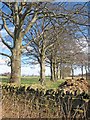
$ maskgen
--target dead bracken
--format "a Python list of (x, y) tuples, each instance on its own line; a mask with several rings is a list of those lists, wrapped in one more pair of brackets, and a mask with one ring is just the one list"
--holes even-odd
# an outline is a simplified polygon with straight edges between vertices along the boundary
[(59, 85), (59, 89), (63, 89), (65, 93), (68, 92), (72, 93), (73, 95), (75, 92), (80, 93), (84, 92), (88, 93), (89, 86), (87, 81), (83, 78), (79, 78), (81, 79), (69, 79), (67, 80), (63, 83)]

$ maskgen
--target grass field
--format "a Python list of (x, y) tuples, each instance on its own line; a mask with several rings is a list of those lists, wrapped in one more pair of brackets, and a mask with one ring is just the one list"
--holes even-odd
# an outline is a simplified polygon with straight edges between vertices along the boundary
[[(58, 88), (58, 87), (61, 83), (65, 81), (66, 80), (59, 80), (55, 82), (50, 81), (50, 78), (48, 77), (46, 77), (46, 81), (44, 86), (41, 86), (39, 81), (39, 77), (37, 76), (33, 76), (29, 77), (22, 77), (21, 80), (21, 85), (30, 86), (32, 86), (34, 88), (40, 88), (49, 89), (53, 88), (54, 89)], [(0, 76), (0, 80), (2, 83), (3, 84), (8, 84), (9, 80), (9, 78), (4, 76)]]

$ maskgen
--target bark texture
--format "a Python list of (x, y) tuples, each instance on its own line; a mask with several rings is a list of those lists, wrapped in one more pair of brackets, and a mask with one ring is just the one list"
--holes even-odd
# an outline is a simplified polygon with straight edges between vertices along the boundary
[(40, 65), (40, 81), (42, 85), (45, 83), (45, 61), (43, 60)]
[(11, 75), (10, 82), (13, 82), (18, 84), (19, 86), (21, 79), (21, 57), (20, 44), (18, 47), (14, 49), (12, 55), (13, 53), (11, 60)]
[(53, 81), (54, 81), (54, 76), (53, 63), (53, 56), (51, 52), (50, 64), (50, 69), (51, 75), (50, 80)]
[(42, 85), (45, 83), (45, 52), (44, 45), (46, 44), (42, 44), (42, 46), (40, 58), (40, 81)]

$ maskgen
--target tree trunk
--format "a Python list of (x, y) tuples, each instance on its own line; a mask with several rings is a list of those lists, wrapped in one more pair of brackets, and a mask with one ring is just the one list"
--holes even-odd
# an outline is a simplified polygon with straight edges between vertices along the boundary
[(61, 72), (61, 68), (60, 70), (60, 80), (62, 76)]
[(60, 62), (60, 80), (62, 76), (62, 66)]
[[(10, 81), (11, 83), (15, 83), (19, 85), (20, 85), (21, 79), (21, 51), (22, 41), (22, 37), (18, 35), (16, 36), (15, 37), (14, 49), (13, 47), (12, 51), (11, 64), (11, 76)], [(20, 38), (20, 39), (19, 40), (19, 38)]]
[(22, 26), (20, 25), (21, 23), (19, 17), (18, 9), (19, 11), (18, 7), (18, 3), (16, 1), (14, 8), (14, 12), (15, 14), (14, 19), (15, 25), (14, 34), (14, 38), (13, 39), (14, 43), (12, 51), (11, 64), (11, 75), (10, 82), (12, 83), (13, 82), (18, 84), (19, 85), (20, 85), (21, 79), (21, 53), (22, 39), (24, 35), (24, 34), (21, 33), (22, 29)]
[(56, 60), (54, 60), (53, 67), (54, 79), (55, 82), (57, 80), (56, 71), (57, 73), (56, 69), (57, 71), (56, 66)]
[(63, 80), (65, 76), (64, 71), (64, 64), (62, 64), (62, 78)]
[(53, 64), (53, 60), (51, 58), (50, 69), (51, 73), (51, 77), (50, 80), (53, 81), (54, 81), (54, 77)]
[(72, 75), (72, 79), (74, 79), (74, 70), (72, 66), (71, 67)]
[(64, 79), (64, 70), (62, 73), (62, 79)]
[(86, 71), (86, 81), (87, 79), (87, 69)]
[(40, 81), (42, 85), (45, 83), (45, 60), (44, 56), (41, 56), (40, 71)]
[(58, 80), (59, 76), (59, 68), (57, 63), (56, 70), (56, 80)]
[(81, 76), (83, 79), (83, 64), (81, 67), (81, 72), (82, 72)]
[(86, 81), (87, 79), (87, 67), (85, 65), (86, 77)]
[[(19, 86), (21, 79), (21, 54), (16, 54), (16, 56), (14, 52), (11, 60), (11, 75), (10, 82), (13, 83), (13, 82), (18, 84)], [(19, 52), (18, 51), (18, 53), (19, 53)]]
[(72, 79), (74, 79), (74, 71), (72, 67)]

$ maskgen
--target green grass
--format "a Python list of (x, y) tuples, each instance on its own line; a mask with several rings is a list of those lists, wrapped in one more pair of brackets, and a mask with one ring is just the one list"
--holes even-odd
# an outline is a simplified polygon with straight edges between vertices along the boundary
[[(45, 85), (41, 86), (39, 81), (39, 77), (35, 76), (30, 76), (32, 77), (22, 77), (21, 80), (21, 85), (30, 86), (34, 87), (35, 88), (39, 88), (50, 89), (54, 89), (58, 88), (58, 87), (61, 83), (65, 81), (66, 80), (59, 80), (55, 82), (50, 81), (50, 78), (48, 77), (46, 77)], [(0, 76), (0, 81), (2, 81), (2, 84), (8, 84), (9, 78), (4, 76)]]

